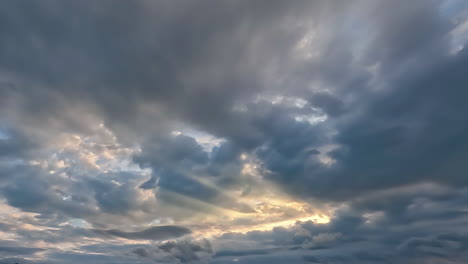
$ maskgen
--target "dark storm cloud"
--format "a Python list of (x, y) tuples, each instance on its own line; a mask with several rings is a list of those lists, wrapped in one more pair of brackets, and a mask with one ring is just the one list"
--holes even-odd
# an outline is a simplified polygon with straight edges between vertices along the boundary
[[(330, 202), (330, 206), (338, 208), (329, 224), (299, 223), (290, 228), (278, 227), (270, 231), (255, 231), (244, 234), (224, 234), (213, 242), (180, 240), (122, 250), (89, 245), (81, 253), (46, 250), (51, 263), (152, 263), (210, 263), (231, 263), (234, 257), (241, 263), (449, 263), (467, 263), (466, 205), (468, 142), (468, 89), (468, 50), (454, 52), (455, 30), (466, 18), (466, 6), (456, 1), (375, 1), (357, 0), (352, 2), (310, 1), (200, 1), (196, 2), (130, 1), (16, 1), (0, 3), (0, 197), (5, 205), (35, 216), (1, 220), (0, 231), (15, 235), (21, 242), (72, 243), (84, 238), (122, 238), (138, 240), (165, 240), (193, 235), (189, 229), (177, 226), (158, 226), (135, 232), (123, 228), (153, 221), (180, 220), (218, 207), (243, 213), (255, 213), (254, 209), (229, 195), (248, 185), (241, 193), (254, 198), (260, 186), (252, 184), (253, 178), (266, 185), (271, 182), (298, 199)], [(116, 159), (117, 166), (98, 170), (102, 162), (93, 151), (115, 158), (104, 150), (123, 148), (129, 165)], [(210, 149), (198, 142), (195, 135), (170, 136), (171, 131), (183, 129), (200, 131), (221, 140)], [(30, 263), (15, 256), (43, 252), (33, 246), (2, 246), (0, 251), (15, 258), (0, 260)], [(67, 133), (77, 137), (80, 144), (73, 150), (66, 150), (57, 142)], [(245, 162), (256, 163), (259, 175), (243, 175)], [(144, 176), (132, 170), (135, 165), (152, 171)], [(106, 128), (106, 135), (97, 134), (95, 126)], [(40, 230), (28, 230), (23, 224), (40, 226)], [(247, 154), (248, 161), (241, 161), (240, 154)], [(57, 160), (69, 162), (56, 166)], [(88, 163), (77, 162), (83, 157)]]
[(0, 125), (0, 159), (8, 159), (22, 158), (37, 147), (29, 138), (24, 135), (22, 135), (19, 131), (15, 131), (10, 129), (1, 129)]
[(468, 66), (468, 54), (464, 52), (457, 56), (444, 59), (438, 66), (411, 77), (405, 76), (393, 83), (394, 88), (366, 99), (370, 102), (357, 116), (338, 126), (336, 141), (341, 147), (328, 153), (336, 162), (329, 167), (306, 168), (306, 158), (291, 160), (292, 154), (273, 162), (277, 166), (294, 162), (300, 166), (286, 168), (285, 172), (280, 168), (271, 170), (286, 177), (279, 180), (286, 185), (297, 180), (298, 185), (290, 186), (296, 191), (302, 189), (303, 194), (336, 199), (341, 199), (379, 189), (421, 182), (436, 182), (452, 185), (466, 185), (467, 166), (463, 161), (468, 154), (466, 135), (468, 131), (464, 121), (468, 116), (468, 109), (463, 99), (467, 96), (465, 87), (468, 82), (464, 71)]
[(4, 181), (0, 187), (0, 192), (10, 205), (21, 209), (25, 211), (47, 214), (54, 214), (58, 212), (62, 212), (67, 215), (73, 217), (84, 217), (93, 213), (92, 209), (80, 203), (69, 203), (63, 199), (63, 194), (60, 189), (55, 189), (51, 184), (54, 180), (56, 184), (64, 184), (63, 180), (55, 175), (51, 175), (42, 169), (36, 166), (18, 165), (13, 164), (12, 166), (4, 166), (0, 172), (4, 177), (8, 177), (8, 181)]
[[(129, 183), (120, 185), (106, 181), (101, 181), (92, 179), (87, 182), (89, 189), (94, 190), (94, 197), (100, 209), (104, 212), (114, 214), (124, 214), (129, 211), (137, 207), (137, 199), (136, 201), (137, 194), (135, 190), (135, 186), (133, 186)], [(80, 197), (76, 197), (78, 203)], [(82, 198), (86, 199), (86, 196)]]
[(48, 262), (40, 261), (32, 261), (22, 258), (11, 257), (4, 258), (0, 257), (0, 261), (3, 263), (9, 264), (12, 263), (16, 263), (33, 264), (45, 264), (50, 263), (54, 264), (57, 262), (46, 261)]
[(9, 255), (29, 255), (34, 254), (38, 252), (44, 251), (44, 249), (38, 248), (17, 247), (10, 247), (0, 246), (0, 251), (2, 254)]
[[(376, 2), (371, 17), (376, 23), (373, 24), (375, 35), (367, 53), (369, 59), (381, 61), (384, 72), (402, 74), (398, 68), (407, 66), (419, 68), (431, 63), (426, 56), (437, 57), (443, 56), (442, 50), (448, 48), (448, 38), (447, 33), (453, 28), (453, 24), (447, 17), (443, 17), (440, 4), (435, 1), (416, 0), (405, 4), (404, 10), (400, 10), (397, 15), (392, 15), (384, 10), (395, 10), (400, 8), (403, 3), (395, 1), (389, 2), (384, 1)], [(422, 60), (427, 60), (426, 63), (419, 62), (411, 63), (415, 58)]]
[(228, 250), (218, 251), (214, 257), (229, 257), (229, 256), (233, 257), (253, 255), (263, 255), (268, 254), (275, 250), (276, 249), (251, 249), (253, 250), (236, 251)]
[[(279, 108), (272, 112), (266, 104), (247, 105), (247, 112), (233, 111), (234, 104), (265, 89), (261, 74), (252, 74), (257, 64), (248, 67), (248, 56), (255, 52), (259, 64), (268, 65), (267, 57), (288, 55), (303, 32), (294, 30), (282, 31), (280, 22), (287, 24), (289, 15), (302, 18), (309, 4), (301, 2), (290, 6), (276, 1), (263, 8), (254, 4), (246, 6), (224, 2), (204, 2), (200, 4), (157, 4), (149, 2), (120, 3), (110, 6), (103, 2), (88, 6), (78, 3), (50, 1), (42, 4), (25, 5), (21, 3), (9, 4), (8, 12), (2, 16), (5, 21), (2, 33), (6, 41), (2, 45), (3, 69), (27, 81), (2, 89), (3, 98), (19, 98), (28, 113), (49, 118), (65, 113), (59, 110), (72, 98), (80, 97), (79, 104), (97, 110), (111, 125), (114, 121), (129, 128), (145, 103), (153, 104), (169, 116), (228, 140), (240, 149), (260, 149), (256, 152), (272, 174), (269, 178), (290, 186), (291, 192), (336, 199), (342, 199), (363, 191), (425, 180), (440, 180), (437, 170), (450, 169), (449, 183), (463, 182), (464, 166), (456, 161), (464, 158), (463, 146), (457, 145), (458, 151), (452, 151), (452, 142), (460, 142), (465, 129), (461, 121), (466, 115), (461, 99), (465, 95), (462, 88), (466, 81), (459, 70), (465, 67), (462, 53), (452, 57), (444, 55), (450, 40), (446, 33), (453, 27), (440, 13), (437, 5), (416, 1), (395, 16), (378, 16), (386, 10), (396, 8), (398, 4), (372, 4), (372, 12), (363, 17), (377, 22), (371, 28), (377, 32), (368, 48), (366, 62), (380, 64), (389, 89), (385, 92), (373, 94), (356, 85), (370, 86), (370, 77), (355, 69), (338, 84), (337, 77), (353, 65), (349, 58), (350, 49), (329, 48), (343, 51), (328, 58), (327, 63), (344, 67), (340, 72), (323, 67), (318, 78), (327, 84), (335, 85), (332, 91), (341, 91), (353, 98), (350, 107), (341, 99), (326, 93), (311, 94), (310, 104), (329, 115), (331, 127), (339, 132), (333, 142), (327, 141), (325, 126), (313, 125), (296, 120), (293, 110)], [(177, 158), (179, 166), (207, 162), (206, 154), (196, 143), (180, 140), (157, 146), (163, 155), (151, 157), (152, 167)], [(329, 169), (304, 153), (327, 143), (338, 143), (341, 147), (329, 155), (337, 161)], [(307, 68), (316, 69), (314, 64), (291, 65), (291, 73), (284, 73), (286, 79), (297, 77), (304, 87), (309, 81)], [(358, 115), (334, 125), (333, 117), (343, 116), (345, 109), (359, 108)], [(433, 164), (442, 159), (451, 159), (445, 168), (429, 168), (422, 164)], [(403, 75), (395, 69), (405, 64), (411, 60), (410, 74)], [(260, 43), (270, 45), (260, 48), (240, 40), (250, 39), (260, 38)], [(304, 94), (310, 92), (295, 85), (288, 93)], [(327, 9), (327, 4), (317, 2), (310, 5), (317, 10)], [(278, 25), (266, 25), (279, 13), (284, 20), (278, 18)], [(422, 134), (428, 130), (441, 132), (435, 136)], [(434, 96), (447, 84), (442, 96)], [(217, 10), (202, 15), (201, 10)], [(244, 28), (242, 21), (248, 21), (248, 30)], [(396, 164), (387, 164), (386, 160), (393, 160)], [(186, 152), (179, 152), (183, 143)], [(37, 83), (35, 91), (28, 88)], [(29, 15), (14, 15), (22, 11)], [(212, 23), (222, 17), (221, 23)], [(150, 181), (142, 187), (152, 186)], [(221, 76), (210, 79), (205, 76)]]
[[(28, 5), (21, 3), (8, 5), (8, 12), (2, 15), (4, 28), (1, 32), (5, 41), (0, 55), (8, 84), (2, 90), (3, 98), (9, 98), (3, 105), (10, 108), (3, 111), (6, 120), (12, 120), (32, 134), (36, 126), (44, 130), (55, 129), (59, 131), (89, 131), (86, 121), (76, 119), (85, 109), (100, 117), (120, 135), (129, 131), (148, 133), (144, 128), (155, 122), (163, 124), (156, 129), (169, 130), (164, 124), (177, 120), (185, 120), (188, 124), (229, 140), (236, 153), (244, 148), (257, 147), (270, 137), (267, 121), (277, 123), (273, 115), (250, 117), (254, 107), (247, 113), (238, 113), (232, 109), (241, 98), (248, 98), (264, 88), (264, 80), (253, 70), (275, 58), (287, 55), (304, 29), (291, 30), (283, 27), (296, 21), (287, 16), (310, 16), (304, 7), (313, 6), (319, 11), (328, 6), (320, 2), (314, 3), (302, 2), (295, 5), (286, 5), (281, 2), (268, 2), (268, 9), (259, 4), (216, 2), (190, 3), (173, 5), (148, 2), (120, 3), (109, 5), (105, 2), (88, 5), (78, 3), (50, 1)], [(163, 151), (163, 155), (151, 157), (152, 167), (176, 158), (182, 159), (189, 153), (186, 163), (197, 163), (206, 161), (206, 155), (196, 143), (179, 141), (163, 143), (155, 151)], [(139, 117), (147, 116), (140, 107), (146, 104), (156, 108), (163, 118), (156, 114), (141, 123)], [(111, 204), (98, 194), (97, 199), (105, 207)], [(220, 169), (212, 166), (209, 173), (220, 174)], [(304, 130), (302, 135), (287, 135), (300, 138), (309, 131)], [(185, 153), (178, 152), (182, 145), (187, 148)], [(152, 186), (150, 181), (142, 187)], [(199, 149), (188, 149), (189, 145)], [(256, 60), (250, 61), (253, 54)], [(304, 142), (291, 142), (298, 145)], [(179, 167), (183, 162), (177, 161)]]
[(144, 259), (152, 260), (157, 262), (170, 263), (208, 263), (213, 252), (212, 246), (208, 240), (204, 239), (200, 240), (191, 240), (171, 241), (165, 242), (155, 247), (142, 247), (133, 249), (130, 253)]
[[(453, 185), (464, 185), (468, 168), (462, 161), (467, 157), (466, 135), (468, 128), (463, 120), (468, 119), (468, 109), (463, 99), (467, 96), (465, 87), (468, 83), (465, 72), (468, 55), (465, 49), (454, 56), (448, 55), (450, 39), (447, 33), (450, 22), (441, 16), (435, 5), (429, 5), (424, 0), (416, 3), (402, 13), (402, 18), (396, 16), (376, 18), (376, 26), (383, 29), (369, 47), (369, 52), (384, 50), (387, 46), (389, 51), (404, 54), (402, 59), (396, 55), (380, 56), (374, 61), (380, 65), (386, 89), (372, 91), (374, 82), (370, 79), (360, 84), (369, 87), (369, 92), (363, 92), (362, 87), (346, 87), (354, 98), (345, 108), (344, 102), (327, 94), (317, 94), (309, 102), (329, 115), (330, 120), (323, 125), (312, 125), (294, 120), (291, 114), (283, 111), (267, 124), (279, 122), (283, 116), (290, 123), (267, 129), (262, 142), (271, 142), (257, 153), (271, 173), (269, 177), (288, 187), (292, 193), (335, 200), (341, 200), (375, 190), (421, 182), (436, 182)], [(304, 153), (325, 143), (334, 143), (340, 147), (327, 153), (335, 162), (331, 165), (324, 166)], [(327, 142), (320, 138), (323, 127), (327, 124), (337, 132), (332, 141)], [(343, 114), (344, 109), (348, 109), (347, 118), (332, 119)], [(401, 73), (400, 66), (406, 71)]]
[[(77, 218), (84, 219), (99, 224), (99, 215), (103, 213), (118, 215), (124, 217), (136, 211), (151, 212), (151, 204), (140, 201), (136, 190), (138, 182), (134, 182), (140, 175), (129, 173), (117, 173), (103, 176), (111, 181), (104, 181), (79, 175), (79, 171), (74, 173), (72, 168), (66, 168), (62, 171), (49, 171), (55, 168), (44, 168), (40, 166), (10, 162), (0, 168), (0, 193), (8, 205), (18, 208), (26, 212), (32, 212), (40, 214), (37, 219), (50, 220), (54, 225), (67, 220), (67, 218)], [(81, 176), (80, 181), (70, 181), (68, 177), (76, 177)]]
[[(253, 259), (259, 263), (282, 263), (286, 262), (301, 263), (295, 258), (302, 255), (304, 260), (314, 263), (422, 263), (433, 261), (441, 264), (445, 260), (455, 263), (464, 263), (468, 258), (466, 251), (468, 235), (462, 226), (466, 225), (466, 215), (454, 215), (450, 213), (462, 210), (463, 205), (453, 206), (449, 209), (445, 209), (446, 203), (455, 204), (453, 199), (445, 199), (441, 202), (441, 194), (450, 195), (450, 191), (442, 192), (437, 195), (433, 195), (429, 192), (421, 189), (417, 192), (413, 189), (413, 193), (426, 193), (424, 201), (419, 197), (407, 198), (408, 204), (398, 212), (399, 218), (394, 217), (394, 209), (390, 207), (375, 208), (349, 207), (338, 211), (329, 224), (316, 224), (312, 222), (299, 222), (290, 228), (277, 227), (269, 231), (252, 231), (245, 234), (235, 233), (225, 234), (213, 242), (215, 246), (223, 244), (223, 250), (216, 252), (214, 263), (227, 263), (231, 261), (230, 256), (238, 258), (238, 263), (251, 263)], [(396, 200), (383, 195), (369, 198), (369, 203), (376, 200), (381, 201)], [(434, 214), (451, 215), (447, 218), (438, 218), (424, 212), (430, 211)], [(410, 194), (406, 191), (400, 190), (392, 195)], [(286, 259), (279, 260), (279, 256)], [(251, 249), (254, 244), (256, 249)], [(466, 194), (462, 194), (466, 200)]]
[(333, 117), (333, 116), (337, 116), (342, 114), (346, 111), (345, 110), (344, 102), (335, 96), (325, 93), (318, 93), (313, 95), (313, 97), (309, 100), (312, 105), (316, 107), (320, 108), (327, 114)]
[(151, 140), (145, 144), (141, 154), (135, 158), (136, 162), (143, 165), (149, 164), (148, 165), (155, 168), (178, 165), (177, 166), (190, 169), (198, 165), (202, 165), (208, 162), (208, 154), (197, 142), (194, 138), (182, 135), (177, 135), (177, 136)]
[(133, 232), (126, 232), (119, 230), (95, 230), (96, 233), (102, 235), (106, 235), (125, 238), (130, 239), (157, 240), (166, 240), (172, 238), (176, 238), (185, 235), (190, 234), (191, 230), (183, 227), (175, 226), (155, 226), (141, 231)]
[(133, 250), (132, 251), (131, 253), (141, 257), (148, 257), (149, 255), (149, 254), (145, 248), (137, 248)]
[(177, 259), (181, 261), (182, 263), (196, 261), (200, 259), (199, 253), (206, 254), (206, 253), (211, 254), (213, 251), (210, 243), (208, 240), (194, 241), (190, 241), (184, 240), (186, 241), (178, 241), (180, 242), (170, 241), (158, 246), (158, 248), (164, 251), (169, 253)]
[[(224, 1), (185, 2), (176, 4), (156, 3), (150, 1), (83, 3), (48, 1), (39, 3), (9, 3), (3, 8), (1, 33), (4, 40), (0, 49), (1, 69), (22, 81), (2, 89), (3, 98), (18, 99), (25, 107), (20, 110), (38, 117), (68, 121), (68, 126), (78, 125), (67, 113), (56, 110), (77, 105), (70, 98), (80, 98), (79, 103), (101, 113), (107, 123), (122, 122), (142, 125), (136, 116), (142, 103), (161, 103), (160, 110), (170, 115), (175, 114), (215, 134), (235, 133), (239, 126), (234, 123), (237, 119), (230, 109), (236, 99), (250, 95), (262, 87), (262, 82), (253, 70), (260, 65), (267, 63), (285, 45), (293, 45), (290, 37), (296, 37), (297, 32), (285, 31), (280, 28), (273, 27), (270, 23), (285, 23), (290, 18), (285, 15), (306, 15), (303, 8), (310, 5), (322, 8), (320, 3), (299, 2), (292, 6), (280, 1), (266, 2), (268, 9), (260, 3), (232, 3)], [(253, 53), (259, 61), (249, 61)]]
[(206, 185), (192, 178), (180, 174), (167, 171), (162, 171), (158, 186), (161, 188), (160, 198), (169, 202), (177, 202), (169, 193), (167, 198), (164, 192), (165, 190), (173, 192), (208, 203), (225, 208), (248, 213), (255, 212), (250, 206), (236, 201), (236, 199), (225, 194), (220, 190)]
[(307, 262), (316, 263), (320, 263), (318, 259), (316, 257), (312, 256), (306, 256), (308, 255), (304, 256), (303, 255), (303, 260)]
[[(194, 209), (192, 204), (188, 205), (184, 202), (176, 199), (171, 193), (175, 193), (181, 195), (217, 206), (242, 212), (254, 212), (254, 210), (247, 205), (236, 201), (236, 199), (225, 194), (220, 190), (204, 183), (198, 180), (195, 176), (200, 175), (211, 175), (216, 177), (220, 169), (228, 163), (236, 162), (237, 158), (233, 155), (240, 153), (231, 143), (225, 143), (215, 148), (210, 152), (205, 151), (199, 143), (192, 137), (181, 135), (170, 137), (156, 138), (144, 144), (140, 153), (133, 158), (142, 168), (149, 167), (152, 169), (153, 176), (147, 181), (142, 184), (139, 188), (150, 189), (159, 188), (158, 193), (158, 198), (162, 201), (176, 205), (188, 207), (187, 209)], [(237, 177), (240, 172), (241, 166), (236, 166), (234, 169)], [(197, 210), (203, 210), (203, 208), (197, 208)]]

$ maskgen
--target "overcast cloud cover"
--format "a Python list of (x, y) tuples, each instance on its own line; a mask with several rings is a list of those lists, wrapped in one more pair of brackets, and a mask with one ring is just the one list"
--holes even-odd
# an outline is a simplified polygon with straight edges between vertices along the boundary
[(122, 1), (118, 0), (80, 1), (0, 1), (0, 264), (53, 264), (244, 263), (399, 264), (468, 264), (468, 48), (468, 2), (461, 0), (246, 1), (164, 1)]

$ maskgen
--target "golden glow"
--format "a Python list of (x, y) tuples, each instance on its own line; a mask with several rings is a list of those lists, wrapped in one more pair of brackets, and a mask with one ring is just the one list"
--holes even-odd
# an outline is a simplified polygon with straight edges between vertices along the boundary
[[(100, 212), (99, 216), (93, 217), (87, 223), (86, 228), (92, 228), (94, 222), (105, 222), (108, 228), (115, 228), (123, 230), (141, 230), (156, 225), (163, 225), (167, 224), (185, 226), (194, 232), (190, 235), (211, 238), (230, 232), (245, 233), (252, 231), (267, 231), (277, 227), (290, 227), (299, 222), (311, 221), (318, 224), (329, 223), (330, 212), (321, 208), (314, 207), (309, 201), (302, 201), (289, 196), (262, 177), (261, 166), (251, 157), (243, 152), (239, 157), (243, 164), (239, 180), (241, 184), (228, 190), (223, 186), (218, 186), (216, 182), (208, 177), (197, 177), (197, 175), (185, 175), (195, 181), (219, 193), (219, 198), (212, 202), (164, 189), (154, 189), (148, 190), (139, 188), (140, 183), (134, 183), (136, 198), (135, 210), (130, 211), (124, 216), (116, 218), (111, 214)], [(129, 168), (126, 159), (139, 150), (121, 147), (117, 142), (114, 136), (102, 125), (98, 128), (107, 137), (106, 146), (114, 146), (110, 148), (97, 145), (96, 139), (70, 134), (64, 134), (56, 141), (58, 152), (45, 160), (33, 161), (32, 165), (40, 167), (55, 175), (60, 175), (70, 164), (69, 159), (60, 159), (60, 151), (74, 152), (77, 156), (77, 161), (85, 169), (97, 172), (104, 172)], [(151, 243), (151, 241), (133, 240), (115, 237), (102, 239), (98, 238), (81, 237), (79, 241), (71, 241), (67, 243), (53, 244), (42, 241), (36, 241), (34, 246), (42, 248), (52, 248), (62, 251), (80, 252), (80, 246), (103, 242), (125, 244)], [(31, 231), (46, 231), (52, 229), (39, 225), (33, 225), (19, 218), (33, 218), (38, 214), (22, 212), (15, 208), (0, 203), (0, 220), (7, 218), (16, 222), (16, 228)], [(144, 170), (139, 170), (145, 182), (150, 175), (150, 171)], [(1, 237), (15, 240), (10, 234), (0, 232)], [(109, 179), (116, 186), (120, 186), (120, 182)], [(135, 224), (128, 226), (129, 219)], [(98, 212), (98, 206), (93, 209)], [(62, 224), (69, 225), (69, 221)]]
[(311, 207), (309, 204), (284, 198), (278, 198), (274, 199), (270, 197), (266, 196), (264, 197), (257, 197), (253, 200), (245, 199), (239, 199), (240, 202), (244, 202), (252, 206), (256, 212), (254, 213), (243, 213), (235, 211), (226, 210), (215, 216), (211, 215), (210, 217), (204, 219), (205, 226), (194, 230), (195, 235), (202, 235), (206, 237), (214, 237), (229, 232), (235, 232), (244, 233), (252, 231), (267, 231), (277, 227), (288, 227), (292, 226), (297, 222), (301, 222), (312, 221), (318, 224), (325, 224), (329, 222), (329, 212), (324, 212)]

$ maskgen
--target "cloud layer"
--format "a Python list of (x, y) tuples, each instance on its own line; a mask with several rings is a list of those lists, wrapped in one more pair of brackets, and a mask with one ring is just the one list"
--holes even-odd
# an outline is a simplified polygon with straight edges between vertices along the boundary
[(467, 263), (468, 257), (467, 209), (468, 107), (465, 101), (468, 96), (468, 50), (468, 5), (460, 0), (435, 1), (257, 1), (44, 1), (0, 2), (0, 263), (216, 263)]

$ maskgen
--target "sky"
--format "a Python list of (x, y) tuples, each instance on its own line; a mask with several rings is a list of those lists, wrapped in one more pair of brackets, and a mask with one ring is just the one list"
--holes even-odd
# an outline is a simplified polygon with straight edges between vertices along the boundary
[(468, 264), (468, 48), (468, 2), (463, 0), (353, 0), (349, 1), (311, 0), (278, 1), (274, 0), (129, 1), (121, 0), (80, 1), (23, 0), (0, 2), (0, 264), (148, 264), (152, 263), (241, 264)]

